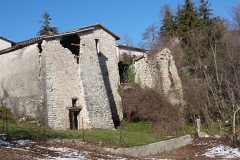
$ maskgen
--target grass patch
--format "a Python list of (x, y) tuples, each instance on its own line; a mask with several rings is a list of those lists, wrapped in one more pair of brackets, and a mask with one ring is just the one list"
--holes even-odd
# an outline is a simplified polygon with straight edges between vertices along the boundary
[[(54, 138), (63, 139), (78, 139), (106, 146), (117, 147), (126, 147), (135, 146), (152, 143), (164, 140), (166, 136), (175, 136), (173, 137), (184, 135), (183, 132), (178, 132), (169, 134), (156, 132), (152, 126), (148, 122), (144, 121), (133, 122), (131, 121), (123, 120), (121, 123), (121, 127), (115, 130), (100, 129), (88, 130), (84, 130), (84, 139), (83, 136), (83, 130), (53, 130), (45, 126), (38, 126), (35, 124), (31, 124), (21, 123), (19, 124), (11, 122), (8, 122), (8, 135), (19, 138), (41, 140)], [(0, 120), (0, 129), (1, 133), (6, 132), (6, 127), (5, 130), (2, 127), (4, 121)]]

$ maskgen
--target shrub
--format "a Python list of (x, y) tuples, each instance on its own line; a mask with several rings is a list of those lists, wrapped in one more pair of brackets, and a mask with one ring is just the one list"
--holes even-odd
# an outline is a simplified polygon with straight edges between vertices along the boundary
[(182, 114), (179, 109), (175, 106), (171, 105), (165, 97), (161, 95), (156, 91), (152, 89), (148, 88), (141, 88), (139, 84), (132, 83), (130, 88), (129, 86), (123, 93), (122, 100), (123, 107), (123, 111), (127, 113), (134, 112), (135, 116), (136, 116), (143, 120), (148, 120), (158, 131), (165, 132), (171, 132), (183, 129), (184, 125), (184, 118)]
[(4, 106), (3, 106), (1, 107), (0, 108), (0, 119), (4, 120), (8, 119), (9, 120), (15, 120), (15, 119), (9, 108), (8, 108)]
[(125, 72), (123, 73), (123, 77), (125, 81), (130, 82), (135, 82), (135, 78), (136, 72), (135, 74), (134, 67), (133, 66), (129, 66)]

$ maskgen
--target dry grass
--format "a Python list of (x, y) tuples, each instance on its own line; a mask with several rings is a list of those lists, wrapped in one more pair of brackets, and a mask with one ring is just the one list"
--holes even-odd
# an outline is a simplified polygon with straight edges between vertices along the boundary
[(183, 129), (184, 125), (184, 119), (180, 111), (177, 107), (172, 105), (168, 102), (164, 96), (162, 96), (156, 91), (152, 89), (148, 88), (142, 88), (137, 84), (132, 83), (130, 88), (124, 91), (123, 94), (122, 98), (123, 106), (123, 111), (126, 112), (134, 112), (136, 116), (143, 120), (148, 120), (158, 131), (165, 132), (172, 132)]

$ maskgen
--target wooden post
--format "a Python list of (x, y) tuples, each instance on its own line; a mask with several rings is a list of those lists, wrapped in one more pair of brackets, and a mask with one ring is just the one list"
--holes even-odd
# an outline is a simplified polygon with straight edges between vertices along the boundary
[(120, 133), (119, 142), (119, 147), (121, 144), (121, 123), (119, 126)]
[(8, 114), (6, 110), (6, 133), (8, 137)]
[(83, 116), (82, 119), (82, 132), (83, 142), (84, 140), (84, 131), (83, 120)]
[[(158, 141), (158, 132), (156, 128), (156, 141)], [(158, 124), (158, 126), (159, 126), (159, 125)]]
[(2, 134), (4, 131), (4, 118), (3, 115), (4, 117), (3, 110), (4, 112), (3, 108), (1, 112), (2, 124)]
[(141, 145), (142, 143), (142, 136), (143, 128), (142, 130), (143, 126), (142, 128), (142, 122), (140, 127), (141, 127), (140, 131), (141, 129)]
[(42, 119), (43, 123), (43, 132), (44, 136), (43, 136), (45, 140), (46, 136), (46, 130), (45, 117), (43, 113), (43, 121)]

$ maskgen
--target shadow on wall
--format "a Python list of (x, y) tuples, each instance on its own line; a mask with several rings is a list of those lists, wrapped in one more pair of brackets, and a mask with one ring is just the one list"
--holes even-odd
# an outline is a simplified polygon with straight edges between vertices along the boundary
[(108, 59), (103, 53), (99, 52), (98, 54), (98, 58), (101, 70), (102, 75), (103, 77), (104, 83), (107, 93), (108, 99), (110, 106), (113, 120), (115, 128), (120, 125), (120, 121), (118, 113), (116, 106), (115, 100), (113, 95), (112, 90), (110, 83), (110, 81), (108, 73), (107, 65), (106, 63)]

